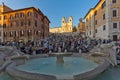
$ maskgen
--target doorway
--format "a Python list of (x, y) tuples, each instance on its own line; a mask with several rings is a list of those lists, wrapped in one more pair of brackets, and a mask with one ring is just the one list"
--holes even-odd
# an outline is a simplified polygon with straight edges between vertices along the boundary
[(113, 41), (117, 41), (118, 40), (118, 36), (117, 35), (113, 35)]

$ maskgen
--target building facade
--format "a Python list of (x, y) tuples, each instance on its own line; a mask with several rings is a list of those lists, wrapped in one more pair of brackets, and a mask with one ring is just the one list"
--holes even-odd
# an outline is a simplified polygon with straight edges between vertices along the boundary
[(0, 38), (1, 42), (12, 41), (24, 41), (24, 42), (37, 40), (47, 37), (49, 34), (49, 23), (50, 23), (49, 19), (45, 16), (44, 15), (39, 9), (32, 7), (25, 8), (16, 10), (14, 10), (8, 7), (3, 3), (2, 4), (0, 7)]
[(85, 21), (84, 23), (81, 17), (79, 20), (79, 23), (77, 27), (77, 32), (85, 32)]
[(115, 41), (119, 39), (120, 39), (120, 0), (99, 0), (99, 1), (94, 8), (91, 8), (88, 12), (84, 18), (85, 19), (86, 35), (89, 37), (93, 38), (106, 39), (111, 39)]
[(64, 16), (61, 21), (62, 23), (60, 27), (50, 28), (50, 31), (49, 29), (50, 33), (68, 33), (74, 31), (72, 29), (73, 25), (73, 21), (72, 23), (73, 19), (71, 15), (67, 20)]

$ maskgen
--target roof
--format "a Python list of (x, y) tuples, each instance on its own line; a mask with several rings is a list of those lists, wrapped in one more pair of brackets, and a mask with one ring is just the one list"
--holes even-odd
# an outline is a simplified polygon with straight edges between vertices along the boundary
[(100, 1), (95, 5), (95, 7), (90, 9), (87, 13), (84, 18), (85, 20), (85, 18), (90, 12), (92, 10), (96, 8), (102, 0), (98, 0)]
[(35, 10), (37, 12), (49, 21), (50, 24), (50, 21), (47, 16), (46, 16), (41, 12), (39, 8), (31, 7), (27, 7), (29, 8), (25, 8), (14, 10), (9, 11), (7, 12), (3, 12), (3, 14), (5, 14), (14, 12), (26, 10), (31, 9)]
[(50, 21), (47, 16), (43, 16), (49, 21), (50, 24)]
[(49, 29), (61, 28), (61, 26), (57, 26), (59, 27), (53, 27)]
[(87, 16), (91, 11), (92, 10), (95, 8), (90, 8), (86, 15), (85, 14), (84, 20), (86, 16), (87, 18)]
[(33, 9), (42, 14), (43, 16), (43, 14), (40, 10), (33, 7), (27, 7), (29, 8), (25, 8), (14, 10), (12, 10), (7, 12), (3, 12), (3, 14), (8, 13), (20, 11), (24, 10)]

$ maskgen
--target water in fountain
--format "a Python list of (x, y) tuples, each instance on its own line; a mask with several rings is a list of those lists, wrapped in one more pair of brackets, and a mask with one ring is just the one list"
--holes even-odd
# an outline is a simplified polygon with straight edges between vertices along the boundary
[(95, 68), (96, 66), (97, 68), (97, 64), (94, 63), (90, 61), (83, 58), (69, 57), (64, 57), (63, 60), (64, 58), (64, 63), (60, 64), (57, 64), (56, 61), (56, 57), (51, 57), (47, 58), (43, 58), (31, 60), (26, 63), (27, 64), (21, 65), (17, 67), (16, 68), (20, 70), (34, 73), (38, 73), (42, 74), (53, 75), (57, 77), (58, 78), (70, 78), (68, 77), (72, 78), (74, 74), (75, 75), (80, 74), (88, 71)]

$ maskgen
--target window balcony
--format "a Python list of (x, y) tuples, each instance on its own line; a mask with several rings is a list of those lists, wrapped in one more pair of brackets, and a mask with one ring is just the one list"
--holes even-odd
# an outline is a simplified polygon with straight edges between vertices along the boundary
[(112, 33), (120, 33), (120, 30), (118, 29), (114, 29), (113, 28)]

